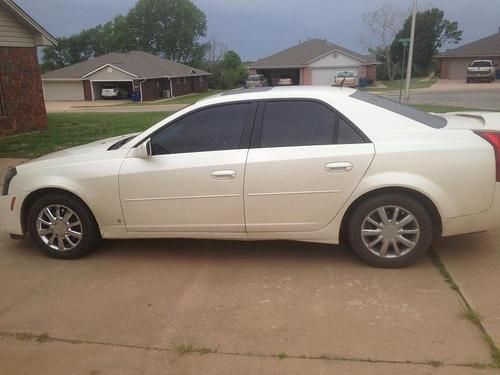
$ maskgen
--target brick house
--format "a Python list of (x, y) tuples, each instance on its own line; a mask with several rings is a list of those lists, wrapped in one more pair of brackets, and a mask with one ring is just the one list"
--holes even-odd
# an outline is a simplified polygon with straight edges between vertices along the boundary
[(492, 60), (496, 63), (500, 63), (500, 27), (497, 33), (461, 46), (438, 54), (435, 57), (440, 68), (440, 74), (442, 79), (466, 79), (466, 67), (475, 60)]
[(0, 0), (0, 135), (7, 135), (18, 131), (34, 129), (41, 129), (47, 127), (47, 118), (43, 95), (41, 78), (37, 55), (37, 46), (47, 46), (56, 44), (56, 40), (32, 18), (11, 0)]
[(170, 97), (199, 92), (208, 91), (208, 77), (211, 73), (185, 65), (181, 64), (141, 51), (132, 51), (125, 53), (111, 53), (94, 58), (44, 74), (42, 78), (45, 100), (97, 100), (102, 98), (101, 94), (103, 87), (110, 87), (117, 86), (127, 93), (138, 92), (141, 96), (141, 100), (155, 100), (165, 97)]
[(360, 78), (366, 78), (370, 81), (376, 80), (376, 67), (380, 64), (373, 55), (363, 55), (321, 39), (309, 39), (294, 46), (250, 64), (249, 69), (250, 74), (263, 74), (270, 84), (275, 84), (279, 78), (291, 78), (294, 85), (333, 85), (336, 74), (341, 71), (352, 71)]

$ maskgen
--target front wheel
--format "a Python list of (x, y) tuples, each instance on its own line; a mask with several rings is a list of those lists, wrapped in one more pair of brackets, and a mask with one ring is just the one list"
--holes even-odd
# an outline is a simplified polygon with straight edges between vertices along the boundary
[(425, 254), (431, 244), (433, 236), (433, 230), (431, 217), (424, 206), (412, 197), (402, 194), (383, 194), (366, 199), (357, 206), (349, 221), (348, 227), (349, 241), (351, 246), (361, 259), (372, 265), (379, 267), (394, 268), (406, 267), (412, 264)]
[(48, 194), (39, 199), (33, 204), (28, 213), (27, 223), (30, 236), (43, 252), (54, 258), (65, 259), (76, 259), (86, 254), (96, 246), (100, 239), (100, 235), (98, 227), (92, 214), (87, 207), (75, 198), (62, 194)]

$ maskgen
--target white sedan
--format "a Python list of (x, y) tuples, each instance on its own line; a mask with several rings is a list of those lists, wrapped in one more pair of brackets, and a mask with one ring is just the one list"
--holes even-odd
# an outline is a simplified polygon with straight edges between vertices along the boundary
[(309, 86), (236, 90), (205, 99), (167, 118), (142, 133), (110, 139), (50, 154), (8, 170), (0, 203), (0, 230), (22, 238), (27, 232), (43, 251), (56, 258), (78, 258), (94, 248), (101, 238), (165, 238), (170, 237), (246, 240), (270, 240), (281, 239), (336, 244), (345, 239), (362, 259), (375, 266), (398, 267), (409, 265), (428, 250), (434, 237), (482, 231), (500, 224), (500, 115), (495, 113), (434, 115), (353, 89)]

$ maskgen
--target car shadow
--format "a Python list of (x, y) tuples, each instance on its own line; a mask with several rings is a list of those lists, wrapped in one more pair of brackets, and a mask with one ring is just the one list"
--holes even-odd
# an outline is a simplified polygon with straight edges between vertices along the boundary
[(170, 259), (175, 260), (208, 260), (227, 261), (250, 260), (263, 260), (271, 262), (278, 262), (286, 259), (287, 262), (302, 262), (306, 261), (313, 262), (327, 262), (359, 264), (363, 264), (347, 246), (289, 241), (242, 241), (220, 240), (170, 239), (135, 239), (133, 240), (104, 240), (100, 245), (89, 257), (104, 258), (127, 258), (156, 260), (161, 261)]

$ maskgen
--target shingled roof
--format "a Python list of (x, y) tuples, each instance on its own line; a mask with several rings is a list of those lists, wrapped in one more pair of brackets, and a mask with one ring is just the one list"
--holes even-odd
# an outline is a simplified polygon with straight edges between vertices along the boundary
[(42, 75), (42, 79), (81, 79), (88, 74), (108, 65), (115, 67), (139, 79), (158, 78), (166, 77), (170, 78), (181, 77), (198, 76), (211, 75), (208, 72), (175, 62), (141, 51), (132, 51), (125, 53), (111, 53), (93, 58), (86, 61), (62, 68)]
[(436, 55), (437, 58), (458, 57), (477, 57), (481, 56), (486, 57), (500, 56), (500, 29), (498, 33), (497, 33), (478, 40), (453, 49), (448, 49), (447, 51), (440, 53)]
[(374, 55), (363, 55), (350, 50), (322, 39), (309, 39), (283, 51), (277, 53), (259, 60), (250, 65), (251, 68), (261, 68), (302, 67), (306, 66), (311, 62), (326, 54), (335, 50), (344, 54), (350, 56), (364, 64), (378, 64)]

